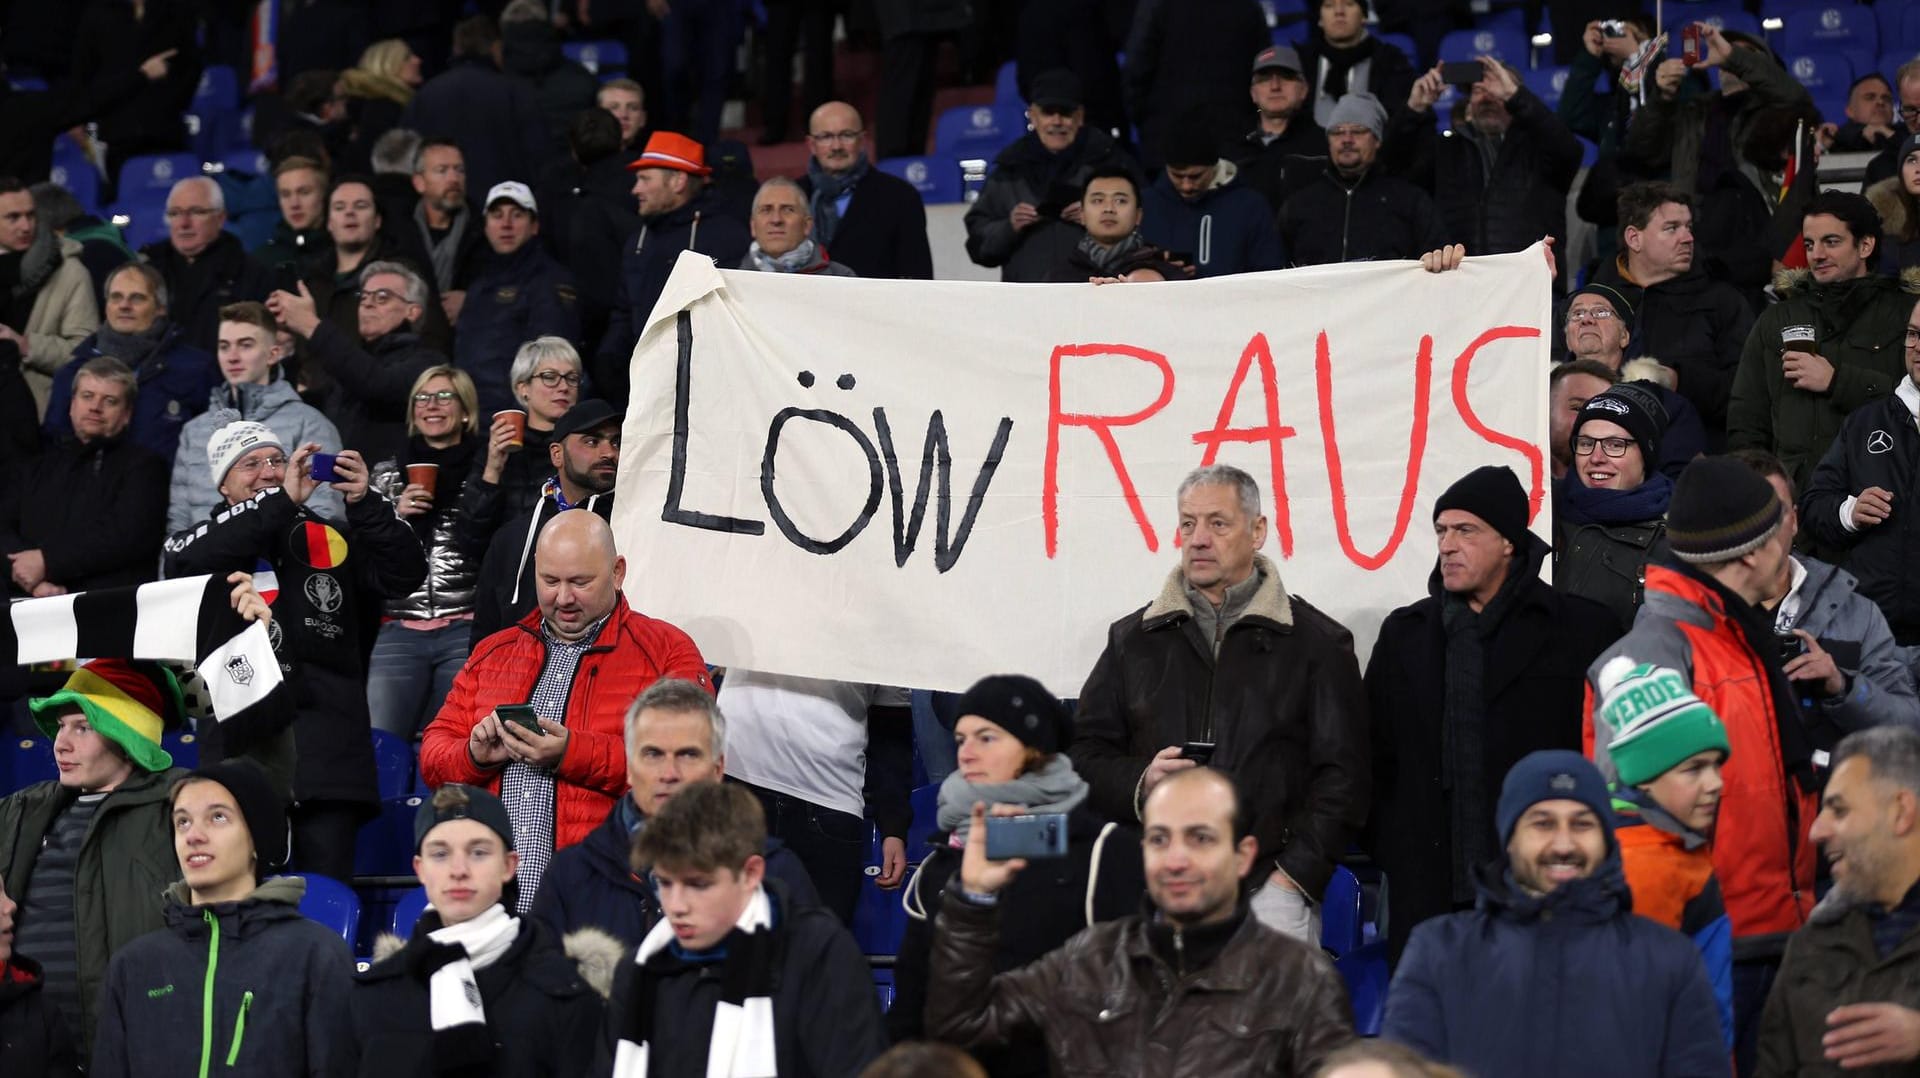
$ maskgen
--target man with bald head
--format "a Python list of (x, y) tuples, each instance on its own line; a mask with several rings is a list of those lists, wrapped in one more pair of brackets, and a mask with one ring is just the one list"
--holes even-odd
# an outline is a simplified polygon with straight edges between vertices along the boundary
[(182, 329), (186, 342), (210, 354), (217, 350), (218, 311), (223, 306), (244, 301), (264, 301), (271, 290), (271, 271), (247, 254), (240, 239), (225, 230), (227, 216), (222, 189), (209, 177), (193, 176), (174, 183), (166, 203), (167, 238), (144, 247), (140, 254), (161, 274), (169, 300), (166, 308), (173, 323)]
[(604, 820), (628, 786), (623, 717), (633, 699), (662, 678), (681, 678), (713, 691), (706, 665), (693, 641), (681, 629), (633, 611), (620, 591), (627, 570), (607, 522), (591, 511), (562, 511), (540, 530), (534, 555), (538, 610), (478, 643), (423, 738), (421, 772), (431, 787), (455, 782), (488, 788), (507, 804), (520, 861), (519, 913), (526, 913), (555, 851), (578, 843)]
[(837, 100), (818, 107), (810, 117), (808, 138), (812, 154), (802, 186), (808, 196), (815, 240), (833, 252), (833, 258), (862, 278), (932, 279), (933, 272), (924, 205), (918, 191), (904, 180), (872, 168), (866, 149), (867, 133), (858, 110)]

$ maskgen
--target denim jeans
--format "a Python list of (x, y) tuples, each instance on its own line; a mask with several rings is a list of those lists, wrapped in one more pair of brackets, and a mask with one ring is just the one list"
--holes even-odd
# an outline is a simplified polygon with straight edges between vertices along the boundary
[(470, 649), (471, 622), (460, 619), (434, 630), (412, 630), (395, 621), (382, 624), (369, 663), (368, 704), (373, 727), (410, 741), (439, 710)]

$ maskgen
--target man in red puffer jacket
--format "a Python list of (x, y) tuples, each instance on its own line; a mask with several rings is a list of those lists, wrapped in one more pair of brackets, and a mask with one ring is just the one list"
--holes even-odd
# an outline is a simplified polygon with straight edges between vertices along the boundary
[(479, 642), (456, 678), (443, 706), (424, 734), (420, 758), (422, 774), (431, 787), (456, 782), (483, 787), (499, 795), (508, 807), (519, 857), (519, 912), (525, 913), (554, 851), (579, 842), (600, 823), (628, 786), (623, 717), (632, 699), (658, 679), (683, 678), (713, 689), (706, 665), (693, 641), (679, 628), (632, 611), (619, 591), (626, 571), (607, 523), (594, 513), (569, 511), (557, 515), (540, 533), (535, 554), (539, 611)]

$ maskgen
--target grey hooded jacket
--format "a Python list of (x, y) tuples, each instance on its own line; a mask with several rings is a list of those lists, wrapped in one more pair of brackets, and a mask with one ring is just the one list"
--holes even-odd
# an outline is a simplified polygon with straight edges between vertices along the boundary
[(1849, 683), (1844, 696), (1816, 701), (1810, 708), (1803, 702), (1803, 712), (1814, 727), (1814, 738), (1824, 748), (1829, 748), (1842, 736), (1870, 726), (1897, 724), (1920, 729), (1920, 701), (1908, 663), (1907, 650), (1897, 645), (1880, 607), (1859, 592), (1855, 576), (1818, 559), (1796, 554), (1807, 575), (1799, 590), (1800, 607), (1792, 628), (1806, 631), (1832, 652)]
[[(168, 535), (180, 533), (204, 521), (224, 501), (211, 474), (207, 454), (212, 435), (231, 422), (246, 420), (264, 424), (278, 436), (289, 455), (307, 442), (319, 443), (322, 452), (338, 453), (342, 442), (335, 425), (316, 409), (304, 403), (290, 383), (278, 377), (266, 385), (221, 386), (213, 391), (208, 410), (190, 420), (182, 430), (173, 465), (167, 520)], [(341, 494), (324, 484), (305, 503), (308, 509), (333, 521), (344, 521), (345, 509)]]

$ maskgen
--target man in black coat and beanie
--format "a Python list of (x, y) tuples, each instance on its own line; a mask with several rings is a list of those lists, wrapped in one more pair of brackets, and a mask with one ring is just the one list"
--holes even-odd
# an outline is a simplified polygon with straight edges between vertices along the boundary
[(1364, 844), (1389, 879), (1389, 944), (1396, 962), (1414, 926), (1425, 919), (1473, 906), (1475, 893), (1469, 867), (1500, 857), (1502, 847), (1489, 825), (1503, 775), (1521, 758), (1539, 749), (1580, 749), (1585, 670), (1622, 630), (1605, 605), (1556, 591), (1537, 576), (1549, 545), (1527, 528), (1528, 495), (1510, 468), (1487, 466), (1466, 474), (1435, 501), (1434, 525), (1440, 554), (1428, 597), (1387, 615), (1365, 673), (1373, 727), (1373, 794)]

